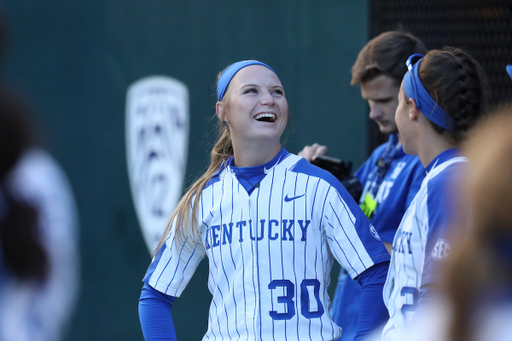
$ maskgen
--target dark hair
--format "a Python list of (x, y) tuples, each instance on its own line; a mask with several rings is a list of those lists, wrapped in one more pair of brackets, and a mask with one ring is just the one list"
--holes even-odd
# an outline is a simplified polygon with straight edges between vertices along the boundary
[[(455, 124), (454, 129), (448, 132), (455, 142), (461, 142), (465, 137), (468, 131), (484, 113), (487, 105), (488, 89), (485, 74), (479, 63), (463, 50), (451, 47), (446, 47), (440, 50), (433, 50), (428, 52), (419, 65), (418, 73), (421, 81), (428, 93), (445, 112), (452, 117)], [(439, 133), (444, 133), (444, 129), (434, 123), (430, 122), (435, 130)]]
[(0, 194), (2, 198), (3, 211), (0, 217), (0, 248), (4, 264), (18, 279), (23, 280), (33, 279), (38, 280), (44, 280), (48, 271), (48, 259), (46, 251), (42, 244), (38, 230), (38, 216), (36, 208), (29, 204), (20, 200), (13, 195), (8, 179), (8, 175), (15, 167), (23, 153), (32, 143), (32, 135), (28, 118), (25, 114), (25, 107), (11, 95), (0, 89)]
[(5, 90), (0, 88), (0, 181), (4, 180), (7, 174), (17, 162), (23, 151), (33, 143), (32, 138), (32, 129), (28, 117), (24, 114), (27, 110), (21, 103), (21, 101), (15, 98), (12, 94), (8, 94)]
[(399, 31), (389, 31), (383, 33), (369, 41), (360, 52), (355, 63), (352, 68), (352, 77), (351, 84), (354, 85), (363, 83), (371, 80), (381, 75), (386, 75), (396, 80), (399, 86), (407, 70), (405, 63), (410, 55), (417, 53), (421, 54), (425, 54), (427, 50), (422, 41), (410, 33)]

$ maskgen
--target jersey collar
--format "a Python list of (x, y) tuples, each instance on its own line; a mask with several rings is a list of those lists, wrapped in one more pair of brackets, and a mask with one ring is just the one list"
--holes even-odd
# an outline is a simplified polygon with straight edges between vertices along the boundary
[[(238, 169), (243, 170), (248, 173), (256, 175), (257, 174), (268, 174), (273, 168), (287, 157), (290, 153), (282, 146), (277, 155), (273, 159), (268, 162), (264, 164), (252, 167), (238, 167)], [(234, 155), (227, 160), (226, 164), (231, 168), (236, 167), (234, 164)]]
[(441, 153), (435, 158), (429, 164), (425, 169), (427, 173), (437, 165), (441, 164), (450, 159), (455, 157), (460, 156), (460, 150), (457, 148), (453, 148), (445, 151)]
[(277, 155), (273, 159), (268, 162), (264, 164), (252, 167), (238, 167), (234, 166), (234, 157), (231, 157), (227, 162), (227, 166), (246, 190), (249, 196), (257, 186), (258, 188), (260, 183), (267, 174), (271, 173), (275, 166), (285, 159), (289, 154), (282, 146), (281, 149)]

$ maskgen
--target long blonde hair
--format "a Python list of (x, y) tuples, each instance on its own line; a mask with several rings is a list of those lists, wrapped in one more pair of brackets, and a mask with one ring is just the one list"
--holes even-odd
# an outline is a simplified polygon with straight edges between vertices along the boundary
[[(163, 235), (153, 254), (157, 254), (164, 244), (174, 223), (175, 226), (175, 242), (180, 245), (184, 244), (186, 240), (197, 241), (200, 234), (199, 225), (197, 219), (197, 211), (202, 191), (207, 183), (216, 172), (221, 168), (222, 164), (234, 154), (231, 136), (228, 128), (226, 124), (219, 120), (217, 124), (217, 129), (219, 137), (210, 154), (210, 164), (206, 172), (201, 175), (190, 187), (180, 200), (177, 206), (171, 215)], [(229, 106), (229, 90), (220, 102), (224, 103), (226, 113)], [(217, 75), (217, 83), (224, 70)]]

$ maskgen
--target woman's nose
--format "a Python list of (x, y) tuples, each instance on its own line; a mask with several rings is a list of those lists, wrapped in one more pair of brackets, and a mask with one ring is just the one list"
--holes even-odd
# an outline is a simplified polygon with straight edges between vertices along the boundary
[(261, 98), (261, 103), (267, 105), (272, 104), (274, 103), (274, 99), (272, 95), (267, 91), (266, 91), (262, 93)]

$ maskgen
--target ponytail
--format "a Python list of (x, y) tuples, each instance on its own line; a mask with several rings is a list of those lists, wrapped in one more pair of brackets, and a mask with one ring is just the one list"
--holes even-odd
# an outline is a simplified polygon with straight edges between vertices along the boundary
[(200, 234), (199, 225), (197, 219), (197, 211), (202, 191), (211, 178), (221, 167), (224, 162), (233, 155), (233, 149), (231, 137), (228, 128), (223, 125), (220, 120), (218, 123), (218, 129), (220, 137), (211, 152), (210, 159), (210, 164), (206, 172), (198, 179), (192, 185), (181, 199), (171, 216), (161, 239), (154, 253), (157, 254), (165, 242), (170, 232), (173, 225), (175, 225), (175, 240), (178, 245), (183, 245), (190, 237), (190, 240), (197, 241)]

